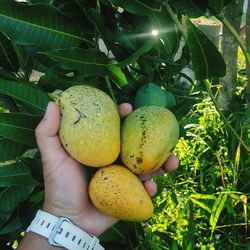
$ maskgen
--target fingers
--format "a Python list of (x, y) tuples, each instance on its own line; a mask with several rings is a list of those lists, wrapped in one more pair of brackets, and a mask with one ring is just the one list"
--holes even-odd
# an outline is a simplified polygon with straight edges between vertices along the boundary
[(41, 121), (37, 127), (35, 131), (37, 143), (42, 156), (43, 161), (46, 161), (55, 158), (55, 151), (58, 155), (58, 150), (62, 150), (62, 147), (59, 139), (57, 135), (58, 129), (59, 131), (60, 121), (60, 114), (59, 107), (53, 102), (49, 102), (44, 118)]
[(121, 117), (121, 118), (125, 118), (127, 116), (133, 111), (132, 106), (130, 103), (122, 103), (122, 104), (118, 106), (118, 111)]
[(154, 177), (155, 176), (160, 176), (168, 172), (170, 172), (174, 171), (178, 168), (179, 162), (178, 158), (175, 156), (171, 154), (170, 156), (161, 168), (154, 172), (147, 174), (138, 176), (140, 177), (138, 178), (142, 181), (148, 180)]
[(157, 184), (154, 182), (150, 180), (148, 180), (143, 183), (143, 184), (146, 190), (149, 195), (149, 196), (153, 197), (157, 192)]
[(161, 169), (163, 169), (164, 172), (170, 172), (174, 171), (178, 168), (179, 162), (178, 158), (175, 155), (171, 154), (168, 159), (165, 163)]

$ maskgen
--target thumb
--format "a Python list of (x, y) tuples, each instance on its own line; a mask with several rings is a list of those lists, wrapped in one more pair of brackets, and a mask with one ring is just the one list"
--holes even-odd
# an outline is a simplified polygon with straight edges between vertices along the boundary
[(59, 138), (57, 134), (60, 126), (60, 112), (59, 108), (57, 104), (53, 102), (49, 102), (46, 112), (43, 118), (37, 127), (35, 131), (36, 138), (39, 150), (40, 150), (43, 162), (43, 163), (47, 163), (45, 164), (55, 162), (56, 157), (65, 156), (65, 153), (66, 154), (60, 142)]

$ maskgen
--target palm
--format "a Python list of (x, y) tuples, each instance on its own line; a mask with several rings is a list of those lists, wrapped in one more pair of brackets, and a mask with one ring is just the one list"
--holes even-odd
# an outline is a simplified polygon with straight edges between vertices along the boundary
[[(83, 228), (87, 228), (88, 232), (97, 235), (115, 223), (117, 219), (105, 215), (99, 212), (96, 208), (92, 206), (88, 197), (88, 187), (87, 176), (85, 167), (73, 159), (66, 153), (61, 146), (57, 151), (56, 156), (53, 160), (54, 167), (52, 168), (44, 166), (45, 186), (45, 191), (46, 195), (44, 209), (52, 212), (56, 214), (58, 212), (62, 213), (73, 221), (79, 226)], [(98, 226), (92, 223), (97, 221)], [(49, 179), (45, 177), (49, 175)], [(99, 228), (101, 224), (103, 228)]]

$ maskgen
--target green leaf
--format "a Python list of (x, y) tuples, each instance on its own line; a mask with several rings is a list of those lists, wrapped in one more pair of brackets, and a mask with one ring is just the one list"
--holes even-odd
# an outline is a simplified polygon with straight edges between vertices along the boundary
[(173, 240), (173, 241), (171, 245), (170, 250), (178, 250), (179, 248), (178, 249), (178, 244), (176, 240)]
[(0, 30), (4, 32), (15, 43), (23, 45), (34, 44), (38, 45), (47, 50), (57, 49), (72, 46), (79, 46), (83, 42), (91, 43), (83, 37), (83, 33), (79, 25), (71, 18), (65, 15), (56, 8), (55, 7), (43, 4), (28, 5), (11, 0), (2, 0), (0, 3)]
[(139, 0), (108, 0), (112, 3), (117, 6), (121, 7), (127, 11), (133, 14), (142, 15), (148, 15), (152, 13), (152, 11), (155, 12), (160, 12), (161, 10), (161, 6), (159, 2), (158, 1), (144, 0), (143, 1)]
[(19, 229), (23, 226), (21, 222), (19, 217), (17, 217), (14, 219), (6, 225), (2, 226), (1, 227), (0, 231), (0, 235), (2, 235), (10, 233)]
[(217, 199), (216, 196), (212, 195), (203, 194), (195, 193), (193, 194), (192, 195), (191, 193), (190, 198), (200, 199), (211, 200), (216, 200)]
[(214, 204), (211, 213), (210, 220), (210, 224), (212, 228), (212, 233), (213, 233), (215, 229), (220, 215), (225, 206), (228, 197), (228, 193), (220, 193), (220, 194)]
[(209, 40), (205, 34), (201, 31), (187, 18), (187, 36), (188, 34), (187, 41), (189, 50), (191, 54), (191, 58), (196, 79), (198, 80), (202, 80), (214, 77), (223, 77), (226, 73), (226, 66), (224, 61), (220, 53), (212, 41)]
[(34, 188), (35, 187), (28, 186), (16, 185), (4, 189), (0, 194), (0, 224), (1, 224), (8, 220), (8, 219), (11, 215), (15, 207), (21, 202), (27, 199), (28, 197), (32, 192)]
[(4, 137), (22, 144), (27, 145), (32, 147), (36, 147), (36, 143), (34, 130), (40, 121), (42, 117), (37, 116), (19, 113), (0, 113), (0, 136)]
[(7, 95), (23, 103), (28, 105), (32, 108), (36, 109), (40, 114), (44, 114), (45, 111), (48, 103), (51, 99), (48, 95), (48, 94), (40, 90), (34, 85), (34, 86), (26, 84), (24, 84), (14, 81), (8, 80), (4, 80), (0, 79), (0, 93)]
[(14, 159), (19, 156), (23, 154), (27, 149), (28, 147), (22, 144), (18, 143), (17, 142), (6, 139), (0, 139), (0, 153), (1, 151), (0, 158), (0, 162), (3, 162)]
[(15, 185), (35, 186), (37, 186), (40, 184), (39, 183), (35, 181), (32, 177), (28, 167), (26, 167), (22, 162), (18, 162), (13, 164), (7, 165), (3, 165), (5, 166), (0, 167), (0, 187), (7, 187)]
[(209, 8), (212, 12), (214, 14), (219, 14), (224, 6), (224, 0), (209, 0)]
[(111, 78), (112, 78), (120, 89), (127, 85), (128, 83), (128, 82), (125, 75), (122, 71), (121, 68), (113, 64), (109, 64), (108, 67), (108, 69), (110, 73)]
[(17, 72), (19, 68), (19, 63), (17, 55), (11, 41), (1, 32), (0, 33), (0, 67), (2, 67), (7, 70), (15, 72)]
[(175, 23), (171, 17), (169, 15), (165, 9), (164, 9), (160, 12), (154, 12), (150, 15), (150, 19), (152, 23), (152, 30), (157, 30), (159, 33), (156, 38), (160, 39), (163, 41), (164, 45), (164, 50), (165, 48), (166, 53), (171, 54), (174, 50), (176, 47), (178, 35), (177, 37), (177, 29)]
[(82, 74), (86, 76), (87, 75), (91, 75), (95, 74), (106, 75), (108, 74), (108, 71), (107, 66), (109, 62), (109, 60), (106, 55), (102, 52), (98, 50), (94, 49), (88, 49), (72, 48), (73, 47), (65, 49), (61, 49), (45, 52), (41, 52), (41, 53), (46, 55), (53, 60), (58, 63), (60, 67), (66, 70), (76, 70)]
[(196, 224), (194, 218), (194, 211), (193, 204), (190, 203), (189, 210), (188, 227), (188, 231), (184, 232), (184, 235), (182, 243), (182, 248), (186, 250), (191, 250), (195, 249), (195, 240)]
[(208, 6), (208, 0), (203, 1), (197, 0), (171, 0), (170, 2), (171, 4), (175, 9), (178, 14), (182, 15), (186, 15), (190, 17), (191, 18), (196, 18), (204, 15), (206, 10)]
[(204, 203), (197, 200), (193, 198), (189, 199), (195, 204), (199, 206), (211, 214), (211, 209), (206, 205)]
[(64, 90), (72, 86), (79, 85), (87, 85), (95, 87), (97, 87), (100, 85), (100, 81), (98, 77), (99, 76), (91, 76), (91, 78), (86, 78), (82, 75), (72, 76), (72, 77), (64, 75), (60, 75), (59, 73), (52, 71), (47, 71), (45, 75), (40, 78), (38, 83), (40, 86), (48, 91), (53, 91), (57, 89)]
[(133, 54), (123, 61), (118, 63), (117, 65), (120, 67), (123, 67), (129, 64), (133, 64), (134, 63), (144, 54), (150, 51), (153, 47), (157, 40), (155, 39), (151, 40), (150, 40), (146, 43)]

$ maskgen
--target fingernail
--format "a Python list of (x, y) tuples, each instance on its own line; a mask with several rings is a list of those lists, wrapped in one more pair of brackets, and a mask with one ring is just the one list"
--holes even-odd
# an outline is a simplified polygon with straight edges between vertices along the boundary
[(43, 119), (46, 120), (48, 118), (49, 114), (49, 107), (50, 103), (48, 103), (45, 114)]

